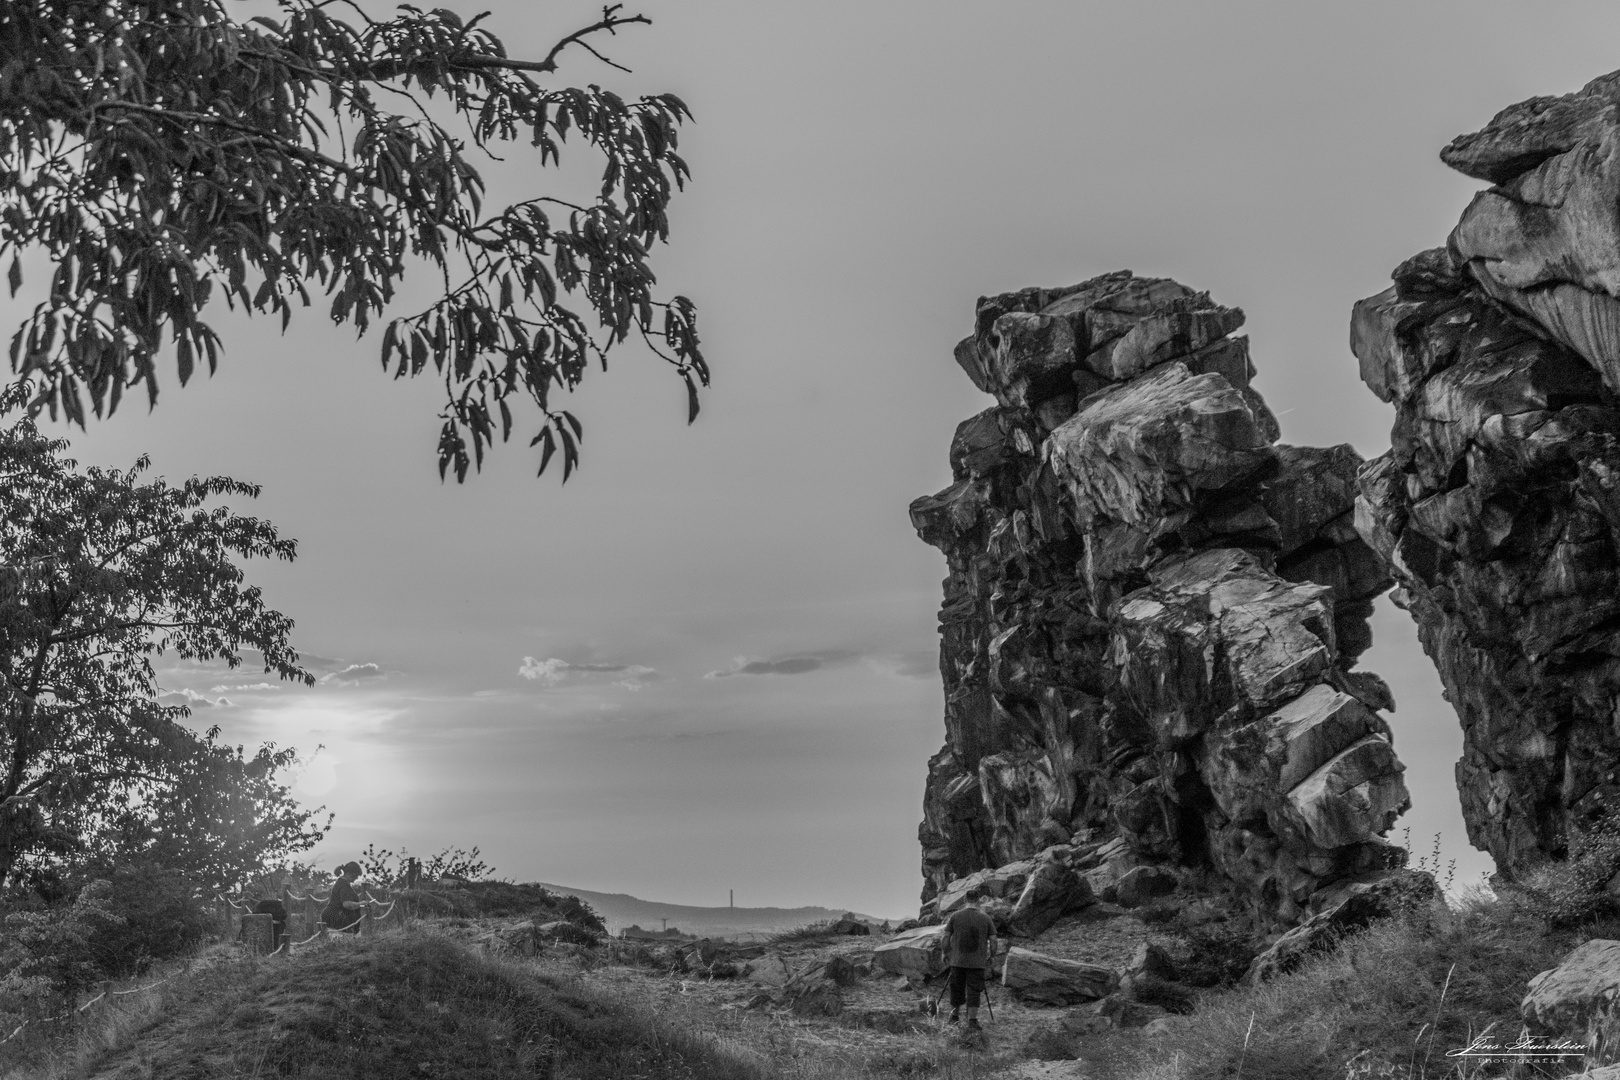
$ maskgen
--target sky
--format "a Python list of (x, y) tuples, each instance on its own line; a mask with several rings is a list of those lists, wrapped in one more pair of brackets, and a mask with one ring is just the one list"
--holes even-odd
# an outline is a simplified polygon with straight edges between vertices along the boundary
[[(295, 564), (250, 566), (320, 683), (297, 689), (256, 672), (166, 668), (164, 686), (233, 741), (297, 746), (306, 759), (294, 792), (338, 815), (316, 861), (340, 863), (368, 844), (420, 853), (477, 845), (498, 874), (685, 904), (824, 905), (895, 917), (914, 911), (921, 884), (916, 833), (928, 757), (944, 740), (935, 619), (945, 561), (911, 532), (907, 504), (950, 483), (947, 447), (956, 423), (988, 405), (951, 360), (981, 294), (1070, 283), (1116, 268), (1176, 278), (1246, 311), (1260, 389), (1281, 419), (1284, 441), (1384, 451), (1393, 413), (1361, 385), (1347, 343), (1349, 310), (1407, 256), (1441, 243), (1478, 184), (1441, 166), (1438, 149), (1525, 96), (1568, 92), (1620, 64), (1620, 9), (1601, 3), (993, 2), (821, 0), (814, 4), (647, 0), (652, 26), (625, 29), (609, 50), (630, 76), (570, 52), (560, 80), (681, 96), (697, 117), (679, 136), (694, 179), (673, 205), (671, 243), (653, 259), (663, 289), (692, 296), (715, 382), (688, 428), (683, 388), (654, 357), (628, 349), (588, 378), (572, 405), (585, 424), (582, 469), (564, 487), (515, 439), (463, 486), (437, 478), (437, 387), (385, 377), (374, 336), (359, 341), (310, 308), (282, 336), (273, 322), (218, 318), (227, 351), (218, 373), (180, 389), (171, 378), (152, 413), (137, 403), (71, 437), (79, 461), (117, 466), (150, 452), (157, 475), (227, 474), (264, 485), (251, 509), (300, 542)], [(1420, 855), (1438, 832), (1459, 884), (1478, 880), (1490, 861), (1467, 845), (1451, 776), (1461, 733), (1407, 616), (1382, 601), (1364, 667), (1384, 674), (1399, 701), (1391, 722), (1415, 805), (1403, 820)], [(600, 13), (588, 3), (480, 0), (511, 55), (535, 56)], [(548, 177), (521, 149), (485, 170), (497, 195), (536, 194)]]

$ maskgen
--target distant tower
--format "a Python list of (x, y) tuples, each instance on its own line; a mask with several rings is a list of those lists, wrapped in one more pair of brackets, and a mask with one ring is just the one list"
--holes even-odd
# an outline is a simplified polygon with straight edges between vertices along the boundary
[(728, 890), (729, 900), (729, 907), (733, 908), (735, 907), (734, 900), (734, 889), (730, 889), (732, 890)]

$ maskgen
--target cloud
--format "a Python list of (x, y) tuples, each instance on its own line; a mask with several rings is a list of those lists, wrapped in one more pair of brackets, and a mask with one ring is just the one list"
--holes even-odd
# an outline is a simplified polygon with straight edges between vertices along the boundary
[(723, 678), (742, 675), (795, 675), (809, 673), (828, 665), (858, 659), (861, 654), (854, 650), (836, 649), (789, 655), (779, 659), (751, 661), (742, 656), (734, 657), (730, 668), (708, 672), (704, 677), (708, 679)]
[(159, 701), (166, 705), (174, 706), (179, 705), (194, 708), (235, 707), (233, 702), (228, 698), (223, 696), (216, 700), (212, 700), (202, 694), (187, 688), (183, 688), (179, 690), (164, 692), (159, 695)]
[(378, 664), (369, 662), (361, 664), (351, 664), (339, 670), (327, 673), (318, 680), (323, 684), (354, 685), (366, 679), (384, 678), (387, 674)]
[(576, 674), (585, 675), (601, 673), (623, 676), (615, 681), (615, 685), (628, 690), (640, 690), (645, 681), (649, 681), (657, 675), (656, 669), (647, 666), (630, 664), (572, 663), (555, 657), (539, 660), (531, 656), (525, 656), (517, 672), (524, 678), (547, 687), (557, 686), (565, 678)]
[(525, 679), (536, 681), (545, 686), (553, 686), (560, 682), (570, 665), (565, 661), (555, 658), (549, 658), (541, 662), (533, 657), (524, 657), (518, 672)]
[(217, 685), (209, 689), (213, 693), (223, 693), (229, 691), (242, 692), (275, 691), (282, 689), (279, 685), (266, 682), (257, 683), (238, 686)]

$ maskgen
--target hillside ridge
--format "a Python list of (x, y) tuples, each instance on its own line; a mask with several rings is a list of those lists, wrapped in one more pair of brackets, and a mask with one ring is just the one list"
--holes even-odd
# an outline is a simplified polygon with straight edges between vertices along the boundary
[(790, 908), (774, 907), (712, 907), (676, 904), (647, 900), (624, 893), (609, 893), (538, 881), (543, 888), (562, 895), (573, 895), (590, 905), (604, 920), (613, 933), (632, 924), (659, 930), (661, 919), (668, 919), (671, 926), (687, 932), (713, 932), (726, 929), (784, 930), (840, 917), (849, 912), (875, 925), (885, 921), (885, 917), (868, 915), (846, 909), (809, 905)]

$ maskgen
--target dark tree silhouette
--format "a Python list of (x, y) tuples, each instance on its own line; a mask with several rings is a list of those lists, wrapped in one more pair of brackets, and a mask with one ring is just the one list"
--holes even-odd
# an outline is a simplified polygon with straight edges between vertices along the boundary
[[(387, 321), (381, 341), (381, 363), (398, 378), (432, 369), (445, 383), (438, 465), (462, 480), (496, 438), (510, 437), (515, 401), (539, 407), (539, 471), (561, 450), (565, 481), (577, 464), (581, 423), (553, 400), (634, 331), (685, 380), (690, 423), (708, 376), (689, 299), (656, 300), (648, 253), (668, 235), (667, 207), (689, 172), (677, 152), (677, 128), (691, 114), (669, 93), (628, 102), (603, 87), (551, 87), (561, 57), (583, 52), (617, 69), (598, 47), (605, 37), (648, 19), (606, 6), (597, 21), (561, 38), (541, 60), (515, 60), (478, 19), (403, 5), (393, 18), (374, 19), (353, 0), (277, 0), (281, 17), (235, 21), (220, 0), (12, 0), (0, 6), (0, 251), (14, 296), (23, 283), (22, 254), (42, 249), (54, 267), (47, 295), (11, 341), (11, 367), (35, 383), (31, 407), (78, 422), (115, 411), (124, 392), (141, 387), (156, 404), (159, 353), (171, 343), (182, 386), (201, 363), (217, 367), (220, 340), (201, 315), (211, 296), (282, 320), (324, 291), (331, 319), (365, 332), (393, 297), (409, 259), (433, 274), (439, 295), (426, 309)], [(527, 140), (543, 166), (556, 166), (571, 132), (603, 163), (596, 195), (577, 202), (540, 194), (490, 212), (482, 204), (484, 184), (468, 153)]]
[[(258, 488), (223, 477), (189, 480), (178, 486), (141, 478), (146, 458), (127, 471), (78, 468), (62, 455), (64, 442), (43, 438), (29, 419), (0, 430), (0, 701), (0, 883), (29, 861), (82, 854), (138, 852), (179, 862), (201, 847), (210, 853), (186, 867), (220, 879), (222, 861), (246, 862), (308, 847), (322, 832), (306, 826), (313, 813), (295, 809), (274, 773), (291, 762), (287, 752), (269, 746), (250, 759), (180, 725), (188, 709), (161, 704), (153, 659), (161, 654), (238, 666), (251, 649), (281, 678), (313, 683), (288, 641), (292, 620), (265, 606), (257, 588), (245, 585), (236, 558), (293, 559), (296, 545), (265, 522), (210, 503), (215, 496), (254, 497)], [(21, 404), (22, 391), (16, 386), (0, 394), (0, 414)]]

